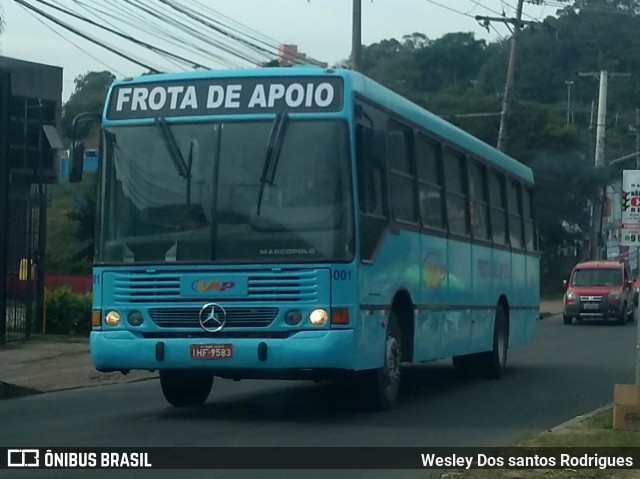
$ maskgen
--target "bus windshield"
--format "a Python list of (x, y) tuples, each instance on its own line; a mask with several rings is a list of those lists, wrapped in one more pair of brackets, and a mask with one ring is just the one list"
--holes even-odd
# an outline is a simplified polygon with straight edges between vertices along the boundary
[[(108, 127), (104, 132), (103, 200), (100, 207), (99, 234), (96, 260), (100, 263), (243, 262), (255, 263), (309, 261), (348, 261), (354, 254), (354, 233), (350, 181), (347, 124), (341, 121), (307, 121), (286, 119), (286, 126), (278, 129), (274, 140), (274, 121), (252, 121), (217, 123), (169, 123), (163, 120), (148, 125)], [(276, 140), (279, 148), (269, 150)]]

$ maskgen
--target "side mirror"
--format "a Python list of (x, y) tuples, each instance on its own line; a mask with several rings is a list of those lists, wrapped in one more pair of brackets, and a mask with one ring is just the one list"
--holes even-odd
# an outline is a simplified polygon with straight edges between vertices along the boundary
[(563, 287), (563, 289), (566, 291), (568, 288), (568, 281), (569, 280), (565, 279), (562, 281)]
[(73, 143), (71, 150), (70, 160), (69, 177), (69, 181), (74, 183), (81, 181), (83, 176), (85, 147), (83, 142), (79, 141)]

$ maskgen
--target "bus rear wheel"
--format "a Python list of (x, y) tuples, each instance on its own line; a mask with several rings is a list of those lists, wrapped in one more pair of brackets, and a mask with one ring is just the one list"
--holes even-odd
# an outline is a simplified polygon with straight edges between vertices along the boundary
[(208, 397), (213, 383), (213, 376), (205, 373), (190, 371), (168, 370), (161, 370), (159, 374), (161, 387), (165, 399), (172, 405), (176, 407), (190, 407), (202, 405)]
[(365, 402), (371, 409), (381, 411), (391, 409), (396, 403), (399, 391), (401, 375), (400, 368), (402, 349), (402, 342), (399, 324), (395, 314), (392, 310), (389, 315), (385, 341), (384, 363), (382, 367), (374, 370), (362, 371), (361, 376), (363, 385), (361, 392), (364, 396)]
[(499, 304), (497, 308), (494, 327), (493, 344), (492, 350), (480, 354), (480, 360), (482, 371), (482, 376), (491, 379), (497, 379), (501, 377), (507, 365), (507, 358), (509, 335), (509, 322), (507, 313), (503, 305)]
[(501, 377), (507, 364), (507, 356), (509, 332), (508, 316), (505, 309), (502, 305), (498, 305), (494, 322), (493, 345), (491, 350), (484, 352), (453, 357), (453, 364), (457, 372), (464, 376), (478, 377), (488, 379), (497, 379)]

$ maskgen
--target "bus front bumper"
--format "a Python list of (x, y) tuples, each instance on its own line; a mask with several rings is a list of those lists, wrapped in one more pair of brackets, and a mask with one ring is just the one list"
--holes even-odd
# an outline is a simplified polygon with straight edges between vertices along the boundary
[[(90, 346), (93, 365), (99, 371), (123, 371), (136, 369), (149, 370), (169, 369), (210, 370), (231, 375), (233, 371), (257, 371), (323, 369), (353, 369), (355, 344), (353, 330), (325, 330), (321, 331), (300, 331), (286, 338), (161, 338), (144, 338), (130, 331), (91, 331)], [(225, 352), (223, 357), (194, 358), (192, 349), (220, 348), (224, 344)], [(229, 345), (232, 354), (228, 358)], [(212, 345), (199, 348), (200, 345)]]

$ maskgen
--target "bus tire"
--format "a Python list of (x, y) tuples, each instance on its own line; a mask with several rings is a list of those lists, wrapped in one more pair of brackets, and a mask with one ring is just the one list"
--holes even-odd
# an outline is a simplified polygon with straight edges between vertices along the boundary
[(391, 409), (395, 404), (397, 400), (400, 384), (401, 375), (400, 372), (400, 363), (402, 355), (402, 342), (399, 324), (395, 313), (391, 310), (388, 320), (388, 325), (385, 338), (385, 343), (384, 362), (382, 367), (374, 370), (368, 370), (361, 373), (363, 382), (363, 386), (361, 392), (364, 396), (363, 398), (366, 404), (371, 410), (382, 411)]
[(479, 360), (482, 377), (489, 379), (499, 379), (503, 374), (507, 364), (507, 359), (509, 335), (509, 322), (507, 313), (503, 305), (499, 304), (496, 309), (496, 314), (495, 318), (492, 350), (479, 354)]
[(453, 363), (456, 373), (464, 377), (468, 377), (490, 379), (496, 379), (500, 378), (506, 366), (507, 358), (509, 327), (506, 311), (502, 305), (498, 305), (494, 324), (493, 343), (492, 349), (489, 351), (458, 356), (453, 356)]
[(202, 405), (208, 397), (213, 383), (213, 376), (193, 371), (160, 370), (159, 374), (161, 387), (164, 396), (167, 401), (175, 407), (190, 407)]

